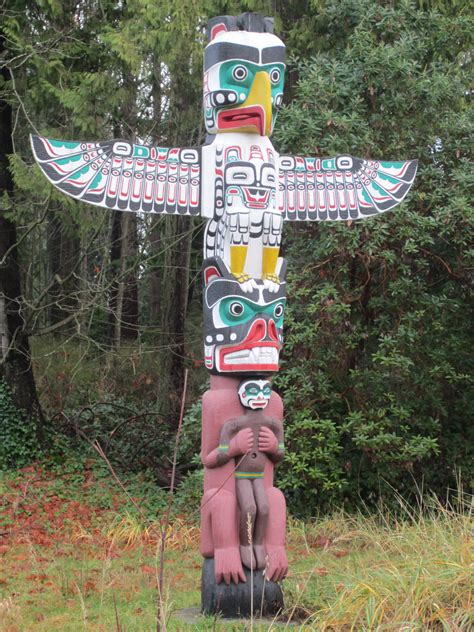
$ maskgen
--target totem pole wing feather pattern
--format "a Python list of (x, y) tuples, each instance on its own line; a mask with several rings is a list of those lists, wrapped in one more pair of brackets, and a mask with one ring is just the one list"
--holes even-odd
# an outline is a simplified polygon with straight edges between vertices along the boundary
[(286, 220), (328, 221), (360, 219), (392, 209), (402, 201), (408, 192), (415, 178), (417, 167), (417, 160), (392, 162), (388, 161), (372, 161), (346, 156), (325, 159), (307, 158), (296, 156), (280, 156), (278, 205)]
[(201, 209), (201, 148), (162, 148), (135, 144), (122, 140), (91, 143), (54, 140), (32, 135), (31, 140), (34, 155), (45, 176), (61, 191), (72, 197), (97, 206), (126, 211), (199, 216)]

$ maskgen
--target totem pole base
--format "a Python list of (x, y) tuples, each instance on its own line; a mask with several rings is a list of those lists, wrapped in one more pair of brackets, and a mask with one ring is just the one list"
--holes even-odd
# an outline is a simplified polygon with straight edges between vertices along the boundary
[[(203, 614), (218, 614), (225, 618), (243, 618), (251, 615), (252, 594), (251, 593), (252, 579), (250, 570), (244, 569), (247, 581), (234, 584), (216, 583), (214, 572), (214, 558), (206, 558), (203, 563), (201, 588), (202, 610)], [(253, 615), (272, 616), (283, 610), (283, 596), (281, 588), (277, 583), (270, 581), (265, 581), (262, 571), (253, 571)]]

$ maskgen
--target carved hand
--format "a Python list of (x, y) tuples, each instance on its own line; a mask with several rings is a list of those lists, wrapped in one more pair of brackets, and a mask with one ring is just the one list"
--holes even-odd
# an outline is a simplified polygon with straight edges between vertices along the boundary
[(230, 443), (229, 448), (229, 456), (235, 457), (239, 455), (246, 454), (252, 450), (254, 441), (253, 431), (249, 428), (244, 428), (237, 433), (233, 438)]
[(219, 583), (223, 581), (228, 585), (232, 582), (236, 584), (240, 582), (246, 582), (246, 578), (242, 567), (239, 550), (237, 547), (231, 547), (227, 548), (215, 548), (214, 554), (215, 574), (216, 582)]
[(278, 439), (269, 427), (262, 426), (259, 433), (258, 444), (258, 449), (263, 452), (266, 452), (272, 454), (276, 453), (278, 450)]
[(267, 579), (271, 581), (278, 581), (284, 578), (288, 571), (288, 560), (284, 546), (280, 546), (267, 544), (266, 547), (269, 560), (268, 562), (268, 566), (265, 572)]

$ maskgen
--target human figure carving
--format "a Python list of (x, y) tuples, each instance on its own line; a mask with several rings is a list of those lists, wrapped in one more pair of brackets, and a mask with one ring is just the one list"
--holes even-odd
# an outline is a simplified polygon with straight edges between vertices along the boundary
[[(240, 511), (239, 530), (241, 560), (245, 567), (265, 569), (267, 557), (263, 542), (268, 522), (269, 508), (268, 499), (263, 482), (265, 463), (269, 459), (275, 464), (281, 461), (284, 453), (283, 434), (283, 425), (281, 421), (267, 416), (261, 411), (267, 406), (272, 390), (271, 383), (267, 380), (249, 380), (242, 381), (238, 392), (241, 403), (246, 409), (244, 414), (225, 423), (222, 429), (216, 462), (217, 467), (234, 458), (236, 462), (235, 469), (236, 493)], [(244, 454), (238, 459), (229, 454), (230, 441), (239, 433), (240, 435), (238, 442)]]
[[(240, 383), (235, 381), (234, 399), (230, 398), (227, 386), (221, 388), (230, 379), (212, 376), (211, 389), (205, 395), (203, 402), (203, 433), (202, 460), (205, 467), (205, 493), (202, 506), (201, 549), (204, 557), (214, 557), (216, 582), (246, 581), (241, 563), (248, 568), (264, 569), (268, 580), (278, 581), (286, 575), (288, 567), (285, 545), (286, 504), (283, 494), (273, 486), (273, 466), (283, 458), (283, 431), (281, 398), (272, 392), (270, 381), (257, 379), (247, 379)], [(248, 536), (248, 516), (250, 516), (252, 546)], [(220, 404), (221, 400), (226, 403), (225, 412)]]

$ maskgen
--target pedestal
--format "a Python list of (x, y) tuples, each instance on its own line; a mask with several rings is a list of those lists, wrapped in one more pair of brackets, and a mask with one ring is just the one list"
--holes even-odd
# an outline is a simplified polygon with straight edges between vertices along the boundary
[(245, 568), (246, 582), (232, 583), (227, 586), (224, 582), (217, 584), (215, 580), (213, 558), (206, 558), (203, 563), (201, 588), (202, 604), (202, 613), (207, 614), (218, 614), (225, 618), (249, 617), (252, 609), (252, 585), (253, 587), (253, 615), (272, 616), (283, 610), (283, 595), (280, 587), (277, 583), (265, 580), (261, 570), (254, 571), (251, 575), (251, 571)]

